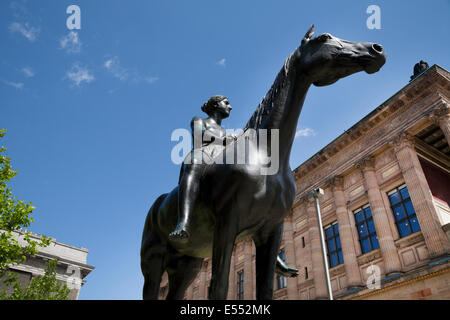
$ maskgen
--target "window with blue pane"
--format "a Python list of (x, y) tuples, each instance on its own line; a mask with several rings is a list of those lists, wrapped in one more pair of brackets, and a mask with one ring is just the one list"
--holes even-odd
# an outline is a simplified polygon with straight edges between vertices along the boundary
[(379, 248), (379, 244), (374, 224), (370, 206), (367, 205), (354, 211), (355, 221), (362, 253), (363, 254), (376, 249)]
[(343, 263), (342, 249), (341, 246), (339, 232), (338, 227), (338, 223), (335, 223), (325, 228), (325, 235), (327, 247), (327, 252), (330, 268), (335, 266)]
[(388, 193), (388, 197), (391, 205), (392, 211), (394, 215), (395, 221), (400, 237), (405, 237), (412, 233), (416, 232), (420, 230), (420, 226), (406, 185), (402, 185)]
[(237, 299), (239, 300), (243, 300), (244, 298), (244, 270), (242, 270), (237, 273), (237, 280), (238, 278), (237, 285)]

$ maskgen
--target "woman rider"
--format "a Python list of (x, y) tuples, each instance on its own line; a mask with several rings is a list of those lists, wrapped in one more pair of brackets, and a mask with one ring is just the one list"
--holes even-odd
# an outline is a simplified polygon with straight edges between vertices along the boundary
[[(179, 193), (178, 222), (174, 231), (169, 234), (169, 239), (181, 242), (186, 242), (190, 235), (189, 231), (190, 227), (191, 218), (199, 190), (199, 180), (205, 165), (212, 163), (212, 158), (223, 150), (224, 146), (223, 142), (235, 138), (233, 135), (227, 136), (225, 129), (221, 127), (222, 120), (228, 117), (232, 109), (227, 97), (220, 95), (214, 95), (200, 108), (210, 117), (206, 118), (194, 117), (191, 122), (191, 128), (194, 139), (194, 149), (186, 158), (180, 175), (179, 188)], [(206, 156), (207, 162), (204, 161)]]

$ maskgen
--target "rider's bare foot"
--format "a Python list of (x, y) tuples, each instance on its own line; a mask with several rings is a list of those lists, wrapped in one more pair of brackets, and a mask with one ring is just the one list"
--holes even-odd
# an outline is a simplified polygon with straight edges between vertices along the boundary
[(187, 230), (185, 228), (181, 227), (177, 227), (173, 232), (169, 234), (169, 240), (175, 241), (180, 243), (187, 242), (189, 238), (189, 234)]

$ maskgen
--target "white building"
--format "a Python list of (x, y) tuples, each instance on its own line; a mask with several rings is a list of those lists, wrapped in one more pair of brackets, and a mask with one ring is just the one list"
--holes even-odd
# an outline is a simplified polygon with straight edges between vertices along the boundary
[[(78, 299), (81, 288), (86, 282), (85, 278), (95, 267), (87, 264), (87, 259), (88, 249), (75, 247), (70, 245), (59, 242), (53, 239), (50, 245), (44, 248), (40, 248), (39, 252), (34, 257), (28, 257), (26, 261), (22, 263), (10, 266), (10, 270), (16, 272), (19, 280), (24, 286), (28, 284), (33, 277), (44, 275), (47, 261), (56, 259), (58, 262), (56, 270), (56, 279), (68, 285), (70, 290), (69, 299), (74, 300)], [(23, 237), (24, 232), (17, 232), (17, 237), (19, 244), (26, 246), (27, 244)], [(32, 233), (31, 239), (37, 241), (40, 239), (40, 235)], [(0, 282), (0, 290), (5, 288), (4, 282)]]

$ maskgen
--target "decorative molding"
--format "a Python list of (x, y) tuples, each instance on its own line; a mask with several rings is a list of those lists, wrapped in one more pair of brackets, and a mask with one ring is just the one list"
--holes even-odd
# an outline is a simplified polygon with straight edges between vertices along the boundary
[(397, 240), (395, 242), (396, 247), (400, 249), (403, 248), (408, 247), (420, 242), (424, 241), (424, 237), (422, 233), (419, 231), (408, 236)]
[(307, 225), (307, 219), (305, 219), (307, 218), (303, 219), (295, 224), (295, 232), (297, 232), (301, 230)]
[(331, 203), (329, 204), (322, 209), (322, 212), (325, 213), (332, 209), (333, 207), (333, 203)]
[(359, 186), (355, 188), (351, 191), (350, 192), (349, 194), (350, 198), (353, 198), (360, 194), (364, 192), (365, 189), (363, 185), (359, 185)]
[(343, 190), (344, 186), (344, 180), (343, 176), (339, 175), (335, 175), (335, 176), (329, 179), (326, 184), (330, 186), (330, 187), (333, 192), (336, 190)]
[(381, 251), (380, 249), (376, 249), (364, 254), (357, 257), (358, 265), (361, 266), (369, 263), (373, 261), (381, 258)]
[(441, 122), (444, 121), (446, 122), (450, 120), (450, 106), (443, 100), (441, 100), (441, 104), (431, 111), (427, 116), (428, 119), (438, 126), (441, 125)]
[(375, 167), (375, 160), (373, 156), (370, 155), (363, 158), (354, 164), (357, 169), (365, 170), (363, 169), (374, 169)]
[(415, 144), (415, 140), (414, 136), (411, 135), (405, 131), (404, 131), (398, 135), (391, 140), (391, 141), (387, 143), (392, 147), (393, 147), (395, 152), (397, 152), (406, 147), (413, 148), (414, 148)]
[(298, 290), (301, 290), (306, 289), (312, 287), (314, 287), (314, 280), (313, 278), (311, 279), (305, 280), (305, 281), (297, 285)]
[(438, 118), (439, 119), (446, 118), (447, 120), (450, 116), (450, 106), (445, 103), (445, 101), (442, 101), (442, 104), (433, 111), (432, 115)]
[(344, 264), (341, 264), (337, 266), (330, 269), (330, 278), (341, 274), (345, 274), (345, 268)]
[(381, 174), (382, 178), (385, 179), (390, 176), (394, 174), (396, 172), (400, 171), (400, 169), (397, 163), (395, 163), (387, 169), (383, 170)]
[(367, 289), (365, 293), (356, 296), (350, 299), (360, 300), (374, 295), (378, 295), (384, 292), (389, 291), (393, 289), (405, 286), (415, 282), (423, 281), (423, 280), (431, 278), (450, 272), (450, 268), (447, 267), (447, 268), (423, 275), (404, 281), (403, 282), (404, 276), (400, 278), (399, 278), (398, 282), (391, 285), (389, 285), (377, 290), (373, 290)]

